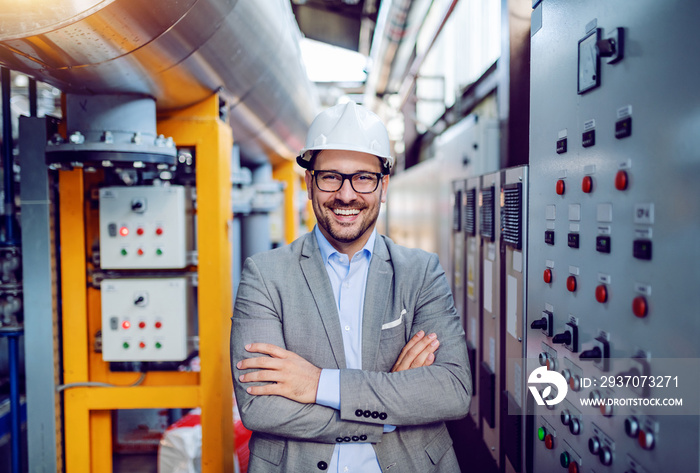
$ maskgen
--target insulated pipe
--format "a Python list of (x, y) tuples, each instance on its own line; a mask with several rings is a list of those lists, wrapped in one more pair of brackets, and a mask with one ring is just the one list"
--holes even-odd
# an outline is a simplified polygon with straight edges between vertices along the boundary
[(307, 78), (298, 43), (301, 37), (288, 0), (103, 0), (77, 0), (64, 3), (59, 7), (49, 0), (39, 0), (30, 8), (15, 0), (0, 0), (0, 64), (42, 80), (69, 94), (141, 94), (154, 96), (159, 113), (181, 109), (199, 102), (218, 92), (230, 107), (230, 124), (236, 141), (246, 155), (293, 159), (303, 146), (306, 130), (316, 114), (319, 102), (315, 87)]
[(12, 135), (11, 98), (11, 85), (10, 70), (6, 68), (1, 68), (0, 79), (2, 87), (2, 122), (3, 128), (2, 141), (3, 171), (4, 201), (5, 245), (12, 246), (16, 244), (15, 240), (14, 221), (14, 178), (12, 149), (13, 139)]

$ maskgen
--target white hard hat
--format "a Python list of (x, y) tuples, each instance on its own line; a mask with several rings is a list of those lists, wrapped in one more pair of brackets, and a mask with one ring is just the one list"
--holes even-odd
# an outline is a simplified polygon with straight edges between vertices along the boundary
[(327, 150), (343, 150), (363, 152), (375, 155), (383, 162), (384, 171), (388, 173), (394, 162), (390, 152), (390, 145), (387, 130), (380, 118), (373, 112), (351, 101), (346, 103), (336, 105), (321, 112), (313, 121), (308, 131), (305, 145), (297, 159), (297, 163), (305, 169), (309, 169), (314, 151)]

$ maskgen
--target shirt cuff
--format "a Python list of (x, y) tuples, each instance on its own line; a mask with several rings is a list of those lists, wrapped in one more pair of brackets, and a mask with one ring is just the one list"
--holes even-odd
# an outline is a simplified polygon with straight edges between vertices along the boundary
[(383, 428), (384, 428), (383, 432), (385, 433), (389, 433), (394, 431), (396, 428), (396, 426), (387, 424), (384, 424)]
[(340, 370), (336, 369), (322, 369), (317, 390), (316, 403), (336, 410), (340, 410)]

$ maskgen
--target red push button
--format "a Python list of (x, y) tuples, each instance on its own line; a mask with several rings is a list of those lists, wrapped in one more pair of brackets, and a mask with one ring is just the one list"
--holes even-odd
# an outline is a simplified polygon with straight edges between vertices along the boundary
[(160, 329), (162, 327), (162, 323), (159, 321), (158, 320), (155, 324), (155, 328), (158, 329)]
[(144, 250), (140, 248), (137, 250), (137, 254), (140, 256), (142, 256), (144, 254)]
[(543, 275), (544, 282), (548, 284), (552, 282), (553, 274), (552, 275), (552, 270), (549, 268), (548, 268), (544, 270), (544, 277)]
[(596, 299), (599, 303), (605, 303), (607, 300), (608, 295), (607, 294), (607, 289), (605, 285), (601, 284), (602, 285), (597, 286), (595, 291), (595, 295)]
[(146, 345), (145, 342), (141, 341), (139, 344), (139, 346), (141, 349), (145, 349)]
[(554, 448), (554, 438), (551, 434), (547, 434), (545, 437), (544, 441), (545, 443), (545, 447), (550, 450)]
[(644, 296), (638, 296), (633, 300), (632, 307), (633, 312), (636, 317), (642, 318), (646, 316), (648, 311), (647, 302)]
[(646, 432), (640, 429), (638, 436), (638, 440), (639, 444), (643, 449), (647, 450), (651, 450), (654, 448), (655, 442), (654, 434), (651, 432)]
[(592, 192), (593, 186), (593, 180), (591, 176), (585, 176), (582, 181), (582, 190), (584, 193), (588, 193)]
[(157, 227), (155, 231), (156, 235), (162, 235), (163, 233), (163, 229), (161, 227)]
[(140, 329), (144, 329), (146, 327), (146, 323), (144, 321), (140, 321), (142, 322), (139, 322), (139, 327)]
[(571, 461), (569, 464), (568, 469), (568, 473), (579, 473), (579, 469), (578, 464), (576, 461)]
[(572, 275), (570, 275), (567, 279), (566, 285), (567, 289), (571, 292), (575, 292), (577, 287), (577, 284), (576, 277)]
[(563, 195), (565, 192), (565, 184), (564, 180), (561, 180), (561, 179), (557, 181), (556, 186), (556, 193), (559, 195)]
[(621, 191), (626, 190), (626, 189), (628, 185), (628, 177), (627, 172), (623, 170), (619, 170), (616, 175), (615, 178), (615, 187), (616, 189)]
[(142, 235), (144, 234), (144, 229), (142, 227), (138, 227), (136, 231), (137, 235), (141, 236)]

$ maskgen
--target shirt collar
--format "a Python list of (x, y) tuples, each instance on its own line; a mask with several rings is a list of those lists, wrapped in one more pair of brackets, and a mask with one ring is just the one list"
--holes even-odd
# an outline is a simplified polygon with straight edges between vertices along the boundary
[[(332, 255), (339, 252), (333, 247), (320, 230), (316, 224), (314, 230), (314, 234), (317, 240), (322, 258), (323, 258), (324, 264), (328, 264), (328, 258)], [(366, 252), (369, 260), (373, 254), (373, 250), (376, 237), (376, 227), (372, 232), (368, 240), (362, 249), (357, 253)]]

